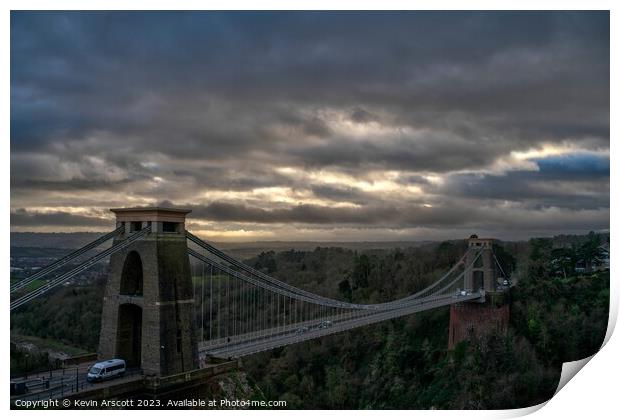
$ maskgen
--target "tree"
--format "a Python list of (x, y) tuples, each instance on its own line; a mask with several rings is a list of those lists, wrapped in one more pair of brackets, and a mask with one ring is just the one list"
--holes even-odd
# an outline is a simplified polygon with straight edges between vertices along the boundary
[(368, 287), (369, 282), (369, 278), (371, 270), (371, 264), (368, 255), (363, 254), (356, 258), (355, 265), (353, 271), (352, 277), (353, 283), (353, 289), (364, 288)]
[(584, 261), (587, 268), (590, 268), (593, 264), (596, 265), (600, 264), (603, 258), (603, 251), (601, 248), (601, 242), (602, 244), (601, 236), (591, 231), (587, 236), (586, 241), (579, 247), (577, 252), (579, 259)]
[(516, 260), (514, 256), (506, 251), (503, 246), (497, 244), (493, 244), (493, 251), (501, 268), (506, 276), (510, 277), (515, 268), (516, 264)]
[(352, 295), (352, 291), (350, 283), (348, 279), (349, 278), (346, 278), (338, 284), (339, 291), (342, 296), (348, 301), (351, 301)]

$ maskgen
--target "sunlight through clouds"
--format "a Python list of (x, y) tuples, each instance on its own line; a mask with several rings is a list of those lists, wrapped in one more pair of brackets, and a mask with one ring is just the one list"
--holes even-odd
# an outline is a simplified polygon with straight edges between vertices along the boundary
[(11, 231), (55, 231), (106, 230), (112, 226), (111, 207), (164, 205), (193, 208), (190, 218), (200, 235), (227, 240), (391, 240), (459, 237), (473, 231), (509, 237), (609, 229), (609, 22), (604, 12), (442, 13), (267, 13), (200, 12), (184, 13), (71, 12), (11, 13)]

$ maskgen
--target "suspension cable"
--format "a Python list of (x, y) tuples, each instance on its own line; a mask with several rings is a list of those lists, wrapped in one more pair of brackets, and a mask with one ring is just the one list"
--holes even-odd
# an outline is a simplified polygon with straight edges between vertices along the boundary
[(79, 249), (67, 255), (47, 266), (41, 269), (34, 274), (25, 279), (22, 280), (15, 284), (11, 285), (10, 292), (11, 294), (27, 286), (32, 282), (41, 278), (48, 274), (57, 270), (73, 260), (114, 237), (123, 233), (125, 227), (121, 225), (120, 227), (100, 237)]
[(133, 234), (126, 239), (122, 241), (84, 262), (77, 267), (62, 275), (49, 281), (45, 284), (23, 296), (18, 298), (11, 302), (10, 307), (11, 311), (19, 307), (35, 298), (47, 293), (50, 290), (95, 264), (108, 256), (125, 248), (151, 231), (151, 227), (149, 226)]

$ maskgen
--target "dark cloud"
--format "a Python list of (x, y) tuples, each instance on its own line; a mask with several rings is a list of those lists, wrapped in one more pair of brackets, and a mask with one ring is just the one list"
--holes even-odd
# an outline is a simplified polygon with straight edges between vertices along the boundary
[(25, 227), (29, 228), (33, 227), (50, 226), (61, 226), (65, 227), (74, 226), (99, 228), (104, 227), (108, 228), (113, 224), (111, 220), (106, 218), (77, 215), (62, 211), (54, 212), (30, 212), (25, 209), (18, 209), (11, 212), (11, 225), (15, 227)]
[(350, 117), (352, 121), (359, 123), (366, 123), (378, 120), (377, 116), (373, 115), (373, 114), (360, 107), (356, 107), (351, 113)]
[[(488, 175), (489, 168), (512, 153), (552, 145), (604, 153), (609, 150), (609, 12), (11, 12), (11, 164), (12, 208), (74, 206), (97, 202), (94, 196), (116, 193), (112, 201), (144, 203), (167, 199), (199, 207), (196, 214), (215, 220), (372, 226), (391, 220), (390, 227), (429, 224), (453, 229), (454, 221), (468, 223), (457, 214), (441, 216), (441, 207), (434, 207), (436, 218), (426, 217), (422, 201), (441, 206), (449, 197), (457, 208), (479, 204), (489, 207), (487, 218), (502, 211), (499, 200), (520, 203), (531, 212), (553, 207), (574, 211), (609, 207), (609, 158), (594, 163), (586, 158), (549, 158), (538, 160), (539, 172), (508, 169), (504, 175)], [(304, 179), (303, 171), (335, 171), (366, 182), (382, 181), (373, 175), (398, 170), (396, 184), (420, 187), (422, 197), (365, 191), (353, 185)], [(301, 204), (283, 209), (277, 198), (253, 196), (253, 189), (286, 188), (303, 198), (306, 193), (330, 205)], [(426, 174), (446, 178), (443, 185), (428, 184)], [(56, 204), (42, 205), (45, 190)], [(357, 208), (332, 206), (339, 202), (355, 203)], [(47, 220), (39, 212), (29, 220)], [(293, 167), (295, 176), (280, 169)], [(234, 191), (234, 200), (221, 196)]]
[(343, 207), (336, 208), (312, 205), (298, 205), (290, 208), (267, 210), (259, 208), (229, 203), (215, 202), (206, 206), (194, 207), (192, 215), (196, 217), (214, 221), (228, 221), (262, 223), (292, 223), (315, 224), (374, 224), (383, 222), (388, 218), (394, 218), (399, 214), (396, 208), (365, 208), (359, 209)]
[[(305, 165), (309, 167), (341, 166), (355, 168), (360, 172), (370, 169), (387, 168), (397, 170), (443, 172), (467, 169), (478, 169), (492, 163), (499, 153), (495, 153), (497, 146), (491, 143), (487, 144), (483, 141), (474, 146), (470, 141), (445, 132), (425, 132), (414, 135), (403, 133), (396, 138), (385, 141), (379, 141), (372, 139), (355, 142), (347, 142), (341, 139), (336, 139), (332, 142), (318, 145), (302, 145), (290, 149), (289, 153), (291, 161), (298, 165)], [(473, 152), (480, 149), (479, 153)]]
[(213, 222), (225, 222), (240, 223), (235, 229), (252, 227), (258, 229), (271, 225), (286, 224), (309, 229), (332, 229), (334, 226), (367, 229), (371, 227), (373, 231), (412, 229), (419, 228), (449, 230), (461, 232), (465, 229), (470, 231), (501, 232), (512, 237), (523, 237), (523, 229), (533, 232), (561, 232), (606, 229), (609, 223), (609, 209), (576, 209), (564, 210), (556, 208), (529, 209), (518, 206), (505, 207), (499, 212), (494, 206), (476, 206), (454, 200), (448, 200), (440, 205), (431, 207), (412, 205), (398, 207), (388, 206), (371, 206), (355, 208), (302, 205), (270, 210), (238, 204), (219, 202), (212, 203), (206, 206), (193, 206), (192, 217)]
[(75, 178), (64, 181), (57, 181), (53, 180), (49, 181), (44, 180), (20, 179), (14, 179), (11, 183), (11, 188), (16, 188), (21, 190), (56, 191), (78, 191), (83, 190), (90, 191), (94, 190), (99, 191), (112, 191), (125, 188), (132, 180), (128, 179), (124, 179), (117, 181), (113, 181), (97, 179), (78, 179)]
[[(295, 104), (313, 107), (351, 105), (386, 109), (411, 125), (436, 125), (448, 112), (462, 112), (483, 123), (489, 132), (516, 130), (519, 134), (565, 136), (566, 116), (573, 116), (568, 132), (601, 136), (608, 132), (609, 73), (608, 42), (608, 13), (523, 13), (490, 15), (474, 13), (325, 13), (289, 14), (267, 13), (57, 13), (13, 13), (12, 83), (14, 87), (12, 121), (16, 147), (27, 141), (49, 136), (49, 132), (72, 136), (98, 128), (137, 133), (152, 125), (166, 127), (173, 121), (191, 136), (197, 117), (222, 100), (244, 105), (250, 124), (260, 127), (262, 118), (252, 116), (257, 110), (287, 112), (295, 120)], [(25, 101), (45, 94), (46, 101)], [(321, 126), (309, 123), (310, 132)], [(153, 101), (145, 104), (145, 95)]]
[(323, 184), (319, 184), (317, 185), (312, 185), (311, 190), (316, 197), (329, 199), (335, 201), (340, 201), (358, 204), (367, 204), (375, 200), (375, 198), (372, 194), (366, 193), (358, 189), (350, 187), (342, 187)]

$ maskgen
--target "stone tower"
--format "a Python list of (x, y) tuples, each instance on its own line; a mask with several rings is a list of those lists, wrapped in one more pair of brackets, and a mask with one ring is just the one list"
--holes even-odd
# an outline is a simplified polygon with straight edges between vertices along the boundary
[(115, 244), (143, 228), (150, 227), (152, 231), (123, 250), (111, 255), (109, 273), (104, 296), (98, 357), (102, 360), (117, 357), (126, 360), (129, 367), (139, 367), (148, 375), (164, 376), (198, 368), (198, 357), (193, 312), (193, 288), (185, 232), (185, 217), (191, 210), (151, 207), (111, 209), (116, 215), (116, 227), (125, 226), (125, 232), (114, 239)]
[[(464, 285), (465, 289), (476, 291), (484, 289), (484, 296), (481, 300), (456, 303), (451, 305), (449, 331), (448, 348), (452, 349), (461, 341), (488, 334), (494, 330), (506, 332), (508, 327), (510, 312), (510, 298), (509, 289), (503, 288), (497, 289), (497, 282), (498, 274), (496, 267), (493, 251), (494, 240), (478, 238), (476, 234), (467, 239), (470, 252), (466, 255)], [(480, 258), (476, 258), (480, 254)]]
[[(468, 253), (465, 263), (466, 270), (465, 273), (465, 289), (474, 290), (484, 289), (488, 293), (496, 290), (496, 282), (497, 276), (493, 254), (493, 239), (482, 239), (477, 237), (477, 235), (472, 235), (468, 241), (468, 245), (471, 252)], [(475, 257), (481, 252), (480, 257), (474, 262)]]

